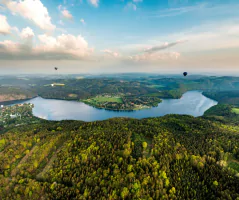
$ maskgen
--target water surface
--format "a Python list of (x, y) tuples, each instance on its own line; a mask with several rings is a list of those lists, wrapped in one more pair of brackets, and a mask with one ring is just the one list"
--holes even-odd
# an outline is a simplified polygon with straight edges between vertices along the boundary
[(111, 111), (102, 109), (98, 109), (85, 104), (81, 102), (60, 100), (48, 99), (44, 99), (40, 97), (25, 101), (22, 103), (30, 103), (34, 104), (33, 114), (38, 117), (43, 118), (49, 120), (66, 120), (64, 119), (73, 120), (80, 120), (89, 122), (90, 121), (103, 120), (116, 117), (127, 117), (140, 119), (143, 118), (163, 116), (167, 114), (185, 114), (195, 116), (202, 116), (206, 110), (213, 106), (217, 104), (217, 102), (202, 95), (202, 92), (196, 91), (189, 91), (184, 94), (180, 99), (163, 99), (162, 103), (159, 103), (157, 107), (142, 110), (127, 112), (129, 111)]

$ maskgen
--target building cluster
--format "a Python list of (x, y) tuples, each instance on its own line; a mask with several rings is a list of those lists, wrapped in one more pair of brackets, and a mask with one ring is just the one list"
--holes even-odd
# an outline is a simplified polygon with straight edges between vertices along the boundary
[(27, 118), (32, 118), (32, 110), (34, 106), (34, 105), (29, 103), (27, 104), (18, 104), (10, 106), (7, 106), (1, 105), (0, 112), (0, 124), (2, 124), (7, 125), (12, 123), (21, 122), (21, 121), (26, 119)]

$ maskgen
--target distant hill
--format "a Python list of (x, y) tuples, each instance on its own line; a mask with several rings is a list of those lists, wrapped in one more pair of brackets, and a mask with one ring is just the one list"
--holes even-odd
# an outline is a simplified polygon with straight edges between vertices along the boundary
[(25, 89), (17, 87), (6, 87), (1, 86), (0, 89), (0, 103), (3, 103), (9, 101), (22, 100), (32, 98), (35, 96), (36, 96), (36, 94), (30, 90)]

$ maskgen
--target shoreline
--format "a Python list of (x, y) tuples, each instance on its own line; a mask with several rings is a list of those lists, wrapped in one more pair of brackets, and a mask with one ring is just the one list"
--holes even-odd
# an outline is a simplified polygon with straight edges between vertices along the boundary
[[(83, 103), (82, 106), (88, 106), (88, 109), (91, 108), (95, 109), (96, 115), (101, 110), (104, 112), (109, 112), (110, 117), (109, 118), (121, 117), (125, 118), (134, 118), (140, 119), (141, 117), (139, 118), (138, 118), (136, 113), (138, 112), (142, 112), (151, 113), (151, 111), (150, 110), (155, 108), (155, 107), (147, 108), (149, 109), (133, 110), (114, 110), (103, 108), (98, 108), (87, 104), (83, 102), (78, 101), (74, 101), (72, 102), (79, 103)], [(74, 120), (78, 121), (78, 120), (82, 121), (87, 122), (91, 122), (92, 120), (90, 119), (85, 119), (81, 117), (78, 119), (78, 117), (70, 118), (66, 117), (60, 118), (43, 118), (44, 117), (41, 118), (40, 115), (35, 114), (37, 115), (33, 115), (38, 118), (47, 120), (48, 121), (55, 121), (70, 120)], [(36, 100), (36, 102), (40, 102), (45, 100), (49, 100), (49, 102), (47, 102), (51, 105), (52, 104), (51, 100), (55, 103), (54, 100), (64, 101), (63, 103), (67, 101), (65, 100), (53, 99), (47, 99), (43, 98), (40, 96), (38, 96)], [(196, 117), (201, 116), (204, 114), (197, 115), (199, 114), (193, 115), (195, 114), (185, 114), (187, 115), (191, 115)], [(157, 117), (162, 115), (154, 115), (149, 114), (149, 117)], [(161, 116), (163, 116), (167, 114), (177, 114), (177, 113), (171, 112), (169, 113), (165, 113)], [(99, 119), (96, 117), (98, 119), (93, 119), (94, 122), (95, 121), (101, 121), (106, 119)], [(148, 113), (147, 116), (142, 117), (143, 118), (148, 118)], [(162, 99), (163, 100), (162, 103), (166, 100), (167, 102), (167, 99)], [(25, 103), (24, 101), (20, 101), (21, 103)], [(200, 91), (196, 91), (200, 93), (202, 92)], [(63, 104), (60, 101), (59, 104)], [(159, 103), (158, 105), (159, 107), (161, 103)], [(205, 96), (201, 94), (201, 95), (205, 97)], [(183, 113), (178, 113), (180, 114), (182, 114)], [(156, 107), (157, 110), (157, 106), (156, 105)], [(80, 111), (79, 111), (80, 113), (82, 112)]]
[[(97, 107), (93, 105), (87, 103), (83, 100), (70, 99), (52, 98), (45, 98), (39, 95), (35, 96), (34, 97), (25, 99), (17, 100), (8, 101), (0, 102), (0, 105), (9, 105), (18, 103), (22, 103), (22, 102), (26, 101), (39, 97), (43, 99), (49, 100), (53, 100), (68, 101), (84, 103), (84, 104), (94, 108), (96, 109), (109, 111), (116, 112), (134, 112), (144, 110), (150, 109), (156, 107), (164, 101), (162, 100), (168, 100), (168, 98), (162, 98), (160, 103), (157, 104), (157, 106), (148, 106), (144, 108), (140, 109), (128, 109), (124, 110), (120, 109), (121, 110), (116, 109), (112, 109), (106, 108)], [(204, 91), (200, 90), (189, 90), (191, 91), (186, 91), (182, 96), (186, 93), (192, 91), (192, 92), (195, 91), (199, 92), (204, 96), (217, 102), (217, 101), (212, 98), (208, 97), (202, 93), (204, 93)], [(177, 99), (182, 99), (180, 98), (174, 98)]]
[[(93, 105), (89, 104), (83, 100), (69, 99), (53, 98), (45, 98), (39, 95), (35, 96), (34, 97), (25, 99), (17, 100), (8, 101), (0, 102), (0, 105), (5, 105), (5, 106), (14, 104), (19, 103), (33, 99), (39, 97), (43, 99), (52, 100), (70, 101), (76, 102), (80, 102), (97, 109), (103, 110), (102, 109), (109, 111), (120, 112), (133, 112), (141, 110), (150, 109), (154, 107), (155, 107), (159, 106), (157, 105), (163, 102), (161, 101), (161, 102), (156, 105), (158, 106), (148, 106), (144, 108), (140, 109), (124, 109), (126, 110), (120, 109), (121, 110), (115, 109), (105, 108), (97, 107)], [(160, 99), (162, 100), (164, 99)]]
[(137, 109), (128, 109), (124, 110), (120, 109), (115, 109), (103, 108), (94, 106), (83, 101), (80, 101), (80, 102), (92, 107), (98, 109), (102, 110), (103, 109), (104, 110), (118, 112), (133, 112), (141, 110), (150, 109), (153, 107), (157, 107), (159, 105), (155, 106), (148, 106), (147, 108)]
[(19, 103), (33, 99), (37, 97), (40, 97), (38, 96), (32, 96), (34, 97), (23, 99), (14, 100), (6, 101), (0, 101), (0, 104), (5, 106), (13, 104)]

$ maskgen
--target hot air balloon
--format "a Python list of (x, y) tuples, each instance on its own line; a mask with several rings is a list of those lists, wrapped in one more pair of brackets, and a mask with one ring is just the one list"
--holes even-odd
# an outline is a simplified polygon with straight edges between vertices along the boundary
[(55, 75), (58, 75), (58, 70), (57, 72), (58, 68), (59, 67), (54, 67), (55, 71)]
[(189, 73), (185, 72), (183, 74), (184, 76), (188, 76), (186, 75)]

